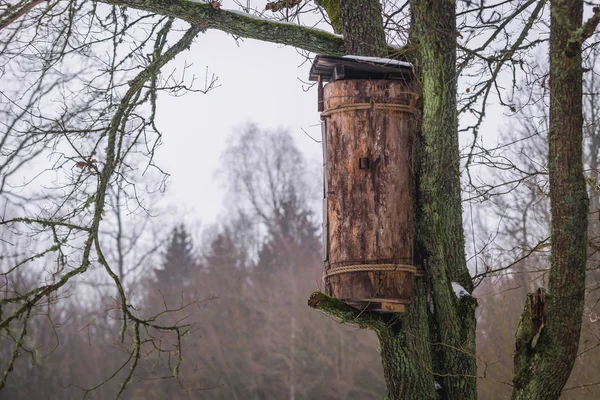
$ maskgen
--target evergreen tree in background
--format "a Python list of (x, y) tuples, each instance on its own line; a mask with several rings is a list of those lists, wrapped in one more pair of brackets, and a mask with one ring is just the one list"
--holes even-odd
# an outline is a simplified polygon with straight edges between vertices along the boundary
[(247, 251), (241, 244), (236, 242), (236, 238), (233, 231), (234, 227), (224, 227), (211, 242), (208, 249), (203, 256), (204, 263), (206, 267), (206, 274), (204, 282), (199, 282), (199, 287), (205, 288), (210, 294), (216, 296), (221, 299), (226, 299), (230, 301), (241, 298), (245, 279), (248, 275), (248, 266)]
[(167, 289), (175, 287), (177, 288), (186, 287), (193, 281), (194, 275), (200, 273), (200, 266), (193, 248), (192, 240), (184, 225), (182, 224), (173, 229), (163, 259), (162, 268), (155, 270), (155, 278), (159, 286)]
[(259, 270), (265, 270), (269, 271), (273, 268), (281, 267), (281, 259), (288, 260), (287, 264), (290, 264), (290, 256), (294, 255), (295, 259), (306, 259), (315, 260), (320, 252), (319, 233), (318, 229), (314, 221), (314, 214), (306, 204), (302, 204), (298, 201), (296, 196), (290, 196), (290, 198), (282, 203), (281, 207), (275, 213), (272, 218), (272, 223), (268, 225), (267, 239), (260, 251), (258, 265)]

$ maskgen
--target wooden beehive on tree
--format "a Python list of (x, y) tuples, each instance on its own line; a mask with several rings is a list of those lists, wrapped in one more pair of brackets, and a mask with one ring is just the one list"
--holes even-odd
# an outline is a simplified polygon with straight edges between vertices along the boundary
[(413, 211), (414, 194), (413, 153), (415, 137), (417, 95), (414, 84), (412, 66), (406, 62), (350, 56), (344, 57), (317, 56), (311, 69), (310, 79), (319, 81), (319, 109), (321, 113), (323, 138), (324, 176), (323, 234), (325, 271), (323, 276), (326, 294), (337, 298), (357, 308), (388, 312), (403, 312), (406, 305), (414, 300), (414, 280), (413, 252), (414, 234)]

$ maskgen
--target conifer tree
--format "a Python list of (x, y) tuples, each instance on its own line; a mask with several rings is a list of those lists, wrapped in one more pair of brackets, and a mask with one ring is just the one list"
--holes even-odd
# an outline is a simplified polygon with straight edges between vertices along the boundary
[(193, 282), (194, 276), (200, 272), (200, 265), (194, 252), (192, 240), (184, 225), (181, 224), (172, 230), (168, 244), (163, 257), (162, 268), (155, 271), (155, 276), (157, 284), (161, 287), (166, 289), (174, 287), (187, 287)]

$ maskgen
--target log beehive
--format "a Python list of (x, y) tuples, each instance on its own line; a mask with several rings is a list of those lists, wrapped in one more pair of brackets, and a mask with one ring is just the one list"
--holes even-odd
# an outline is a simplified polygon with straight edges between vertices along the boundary
[[(416, 271), (413, 265), (414, 225), (413, 219), (414, 179), (412, 166), (415, 135), (415, 119), (417, 96), (409, 74), (404, 71), (404, 79), (386, 79), (385, 66), (359, 60), (359, 65), (353, 65), (344, 60), (342, 69), (333, 65), (331, 81), (323, 87), (320, 97), (322, 111), (324, 171), (324, 207), (323, 228), (325, 270), (324, 275), (326, 293), (358, 308), (387, 312), (403, 312), (405, 305), (414, 300), (414, 276)], [(374, 66), (380, 69), (372, 80)], [(366, 71), (361, 70), (361, 64), (367, 64)], [(397, 75), (398, 68), (388, 68)]]

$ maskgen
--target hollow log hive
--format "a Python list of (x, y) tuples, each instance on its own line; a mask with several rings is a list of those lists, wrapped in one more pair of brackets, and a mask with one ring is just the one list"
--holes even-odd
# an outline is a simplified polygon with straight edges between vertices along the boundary
[[(372, 74), (373, 64), (367, 62), (366, 72), (360, 73), (362, 62), (357, 66), (334, 67), (328, 82), (319, 93), (323, 133), (324, 177), (323, 233), (325, 271), (323, 275), (326, 293), (360, 309), (367, 309), (382, 312), (402, 312), (414, 298), (414, 277), (416, 270), (413, 266), (414, 225), (413, 221), (414, 179), (412, 166), (415, 135), (415, 118), (417, 97), (413, 82), (409, 79), (371, 79), (372, 75), (385, 78), (389, 76)], [(389, 68), (397, 73), (399, 68)]]

